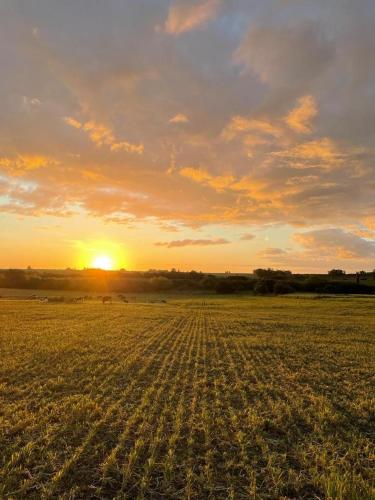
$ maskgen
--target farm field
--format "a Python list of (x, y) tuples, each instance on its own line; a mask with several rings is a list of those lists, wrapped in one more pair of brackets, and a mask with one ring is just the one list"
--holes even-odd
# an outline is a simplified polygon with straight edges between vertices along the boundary
[(351, 297), (316, 299), (309, 297), (202, 297), (172, 298), (165, 304), (120, 303), (46, 304), (21, 300), (0, 300), (0, 498), (161, 498), (359, 499), (375, 499), (375, 319), (373, 298)]

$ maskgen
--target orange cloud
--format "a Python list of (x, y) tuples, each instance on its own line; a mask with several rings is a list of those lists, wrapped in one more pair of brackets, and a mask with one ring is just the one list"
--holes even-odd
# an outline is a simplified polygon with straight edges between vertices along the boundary
[(272, 153), (273, 156), (286, 159), (289, 161), (289, 165), (294, 168), (301, 169), (316, 167), (326, 169), (331, 169), (340, 166), (343, 161), (343, 155), (333, 141), (329, 137), (301, 143), (289, 149)]
[(183, 113), (179, 113), (169, 120), (169, 123), (177, 124), (180, 123), (187, 123), (189, 122), (189, 118), (184, 114)]
[(171, 6), (168, 15), (165, 25), (165, 30), (168, 34), (179, 35), (183, 33), (188, 32), (204, 24), (214, 17), (220, 4), (220, 0), (206, 0), (205, 2), (191, 5), (186, 5), (182, 3)]
[(112, 152), (125, 151), (130, 153), (141, 154), (144, 152), (144, 148), (143, 144), (133, 144), (127, 141), (118, 141), (115, 137), (112, 131), (108, 126), (92, 121), (81, 123), (77, 120), (71, 117), (64, 117), (65, 124), (66, 123), (74, 128), (83, 130), (84, 132), (88, 133), (90, 139), (97, 147), (101, 147), (104, 145), (108, 146)]
[(60, 162), (52, 158), (42, 155), (24, 154), (20, 154), (13, 158), (9, 157), (4, 157), (0, 158), (0, 167), (4, 169), (7, 172), (13, 175), (23, 175), (25, 172), (35, 170), (49, 166), (56, 165)]
[(258, 255), (266, 257), (273, 257), (277, 256), (284, 255), (287, 253), (286, 250), (279, 248), (272, 247), (268, 247), (258, 252)]
[(222, 238), (216, 239), (189, 239), (177, 240), (166, 242), (159, 242), (155, 243), (156, 246), (160, 246), (170, 248), (190, 246), (201, 246), (222, 245), (231, 243), (226, 239)]
[(369, 217), (364, 217), (362, 222), (367, 228), (371, 230), (375, 230), (375, 216), (367, 216)]
[(260, 146), (264, 146), (270, 143), (269, 139), (258, 135), (256, 134), (252, 134), (250, 135), (245, 135), (243, 138), (242, 142), (248, 158), (253, 158), (259, 149)]
[(240, 239), (244, 241), (249, 241), (254, 239), (255, 237), (256, 236), (250, 233), (245, 233), (243, 234), (242, 234)]
[(281, 128), (273, 124), (269, 121), (264, 119), (250, 119), (243, 116), (238, 115), (231, 118), (229, 123), (222, 132), (222, 136), (225, 140), (229, 141), (233, 139), (238, 134), (250, 131), (274, 137), (278, 137), (283, 134)]
[(63, 119), (65, 123), (73, 127), (78, 129), (82, 128), (82, 124), (77, 120), (71, 117), (64, 117)]
[(182, 176), (190, 179), (197, 183), (206, 184), (218, 191), (221, 191), (231, 186), (235, 180), (234, 176), (229, 175), (217, 176), (212, 175), (202, 168), (186, 167), (180, 170), (179, 173)]
[(312, 130), (311, 123), (312, 119), (316, 116), (318, 112), (316, 103), (314, 99), (311, 95), (307, 95), (302, 97), (298, 100), (298, 106), (294, 109), (286, 116), (285, 121), (289, 127), (298, 133), (305, 134), (310, 133)]

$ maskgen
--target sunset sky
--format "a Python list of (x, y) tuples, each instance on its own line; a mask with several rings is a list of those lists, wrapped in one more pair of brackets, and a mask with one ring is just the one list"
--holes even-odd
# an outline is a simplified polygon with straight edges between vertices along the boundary
[(274, 267), (296, 271), (325, 272), (335, 266), (351, 271), (375, 269), (375, 1), (367, 0), (0, 0), (0, 267), (77, 268), (92, 266), (97, 258), (110, 258), (112, 267), (142, 270), (152, 268), (212, 271), (248, 272), (257, 267)]

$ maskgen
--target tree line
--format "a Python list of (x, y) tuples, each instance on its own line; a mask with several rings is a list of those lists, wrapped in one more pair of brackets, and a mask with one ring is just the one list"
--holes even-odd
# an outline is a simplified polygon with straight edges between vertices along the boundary
[(249, 292), (261, 295), (275, 294), (279, 295), (297, 292), (331, 293), (344, 294), (375, 294), (375, 272), (368, 272), (362, 271), (352, 274), (346, 274), (344, 270), (333, 269), (324, 275), (310, 274), (294, 274), (289, 270), (255, 269), (252, 274), (240, 275), (227, 273), (223, 274), (209, 274), (195, 271), (183, 272), (174, 269), (170, 270), (151, 270), (146, 272), (112, 271), (104, 271), (96, 269), (53, 271), (7, 269), (0, 271), (0, 288), (11, 288), (43, 290), (62, 290), (96, 292), (127, 293), (134, 292), (166, 292), (171, 291), (180, 292), (216, 292), (220, 294), (245, 293)]

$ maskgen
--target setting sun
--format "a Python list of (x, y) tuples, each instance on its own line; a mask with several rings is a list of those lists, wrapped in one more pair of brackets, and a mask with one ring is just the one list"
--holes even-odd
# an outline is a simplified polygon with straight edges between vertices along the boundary
[(113, 270), (127, 268), (130, 264), (127, 248), (124, 243), (121, 245), (116, 242), (105, 239), (101, 240), (77, 240), (73, 242), (75, 249), (76, 256), (75, 257), (76, 267), (80, 269), (90, 268), (92, 269)]
[(96, 269), (110, 270), (113, 269), (113, 262), (112, 258), (106, 255), (99, 255), (94, 258), (92, 263), (92, 267)]

